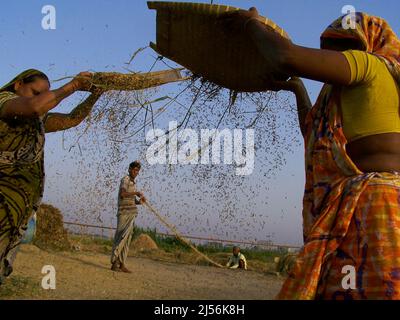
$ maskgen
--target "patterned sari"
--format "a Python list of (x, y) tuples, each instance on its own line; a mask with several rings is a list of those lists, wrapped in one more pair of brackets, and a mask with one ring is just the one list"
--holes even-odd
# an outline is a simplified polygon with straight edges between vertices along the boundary
[[(29, 219), (38, 207), (42, 198), (44, 183), (44, 160), (43, 156), (45, 137), (43, 118), (26, 118), (24, 119), (0, 119), (0, 284), (2, 278), (9, 275), (12, 270), (11, 266), (13, 251), (21, 241)], [(36, 74), (37, 70), (28, 70), (18, 76), (0, 90), (0, 109), (7, 100), (19, 97), (10, 91), (1, 91), (14, 82)]]
[[(400, 174), (396, 172), (380, 173), (376, 172), (364, 173), (359, 170), (348, 156), (345, 148), (347, 141), (343, 131), (341, 119), (341, 88), (325, 85), (322, 90), (316, 104), (309, 113), (306, 120), (307, 131), (305, 137), (306, 183), (303, 204), (304, 245), (277, 298), (286, 299), (400, 299)], [(351, 38), (362, 43), (367, 51), (384, 60), (395, 79), (400, 80), (399, 40), (384, 20), (364, 14), (357, 14), (357, 29), (345, 30), (341, 27), (342, 18), (336, 21), (323, 33), (322, 38)], [(347, 281), (353, 276), (355, 281)]]

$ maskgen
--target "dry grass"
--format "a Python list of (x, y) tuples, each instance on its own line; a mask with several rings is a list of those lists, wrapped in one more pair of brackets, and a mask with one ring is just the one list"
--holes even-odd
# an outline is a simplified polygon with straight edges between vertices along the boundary
[(39, 289), (39, 285), (36, 281), (29, 277), (22, 276), (14, 275), (8, 278), (1, 285), (0, 295), (0, 299), (18, 299), (22, 295), (30, 295), (34, 296), (38, 293)]
[(63, 221), (63, 217), (59, 209), (47, 204), (42, 204), (37, 212), (37, 216), (36, 235), (34, 239), (34, 244), (39, 247), (44, 249), (67, 250), (71, 248), (71, 243), (70, 243), (67, 231), (64, 228)]

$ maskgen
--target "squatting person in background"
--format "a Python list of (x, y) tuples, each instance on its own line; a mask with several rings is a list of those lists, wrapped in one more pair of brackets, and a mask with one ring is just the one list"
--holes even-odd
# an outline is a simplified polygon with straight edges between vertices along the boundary
[(230, 258), (226, 266), (227, 267), (231, 269), (242, 269), (247, 270), (247, 262), (245, 256), (240, 252), (240, 248), (236, 246), (234, 247), (233, 248), (233, 254)]
[(144, 194), (136, 190), (136, 184), (135, 180), (141, 168), (140, 162), (134, 161), (129, 166), (129, 174), (122, 179), (120, 185), (118, 196), (117, 228), (114, 239), (114, 244), (112, 249), (111, 262), (111, 270), (131, 273), (131, 271), (127, 269), (125, 264), (126, 262), (133, 233), (133, 225), (138, 212), (137, 205), (142, 204), (146, 201)]
[[(266, 88), (272, 85), (275, 90), (290, 90), (296, 94), (301, 131), (305, 140), (305, 156), (306, 182), (303, 203), (303, 222), (304, 244), (277, 298), (286, 299), (400, 299), (400, 117), (399, 113), (400, 53), (400, 41), (384, 19), (361, 13), (355, 13), (354, 26), (345, 23), (342, 17), (333, 22), (321, 35), (321, 49), (313, 49), (300, 46), (268, 29), (257, 19), (259, 15), (255, 8), (225, 14), (221, 20), (227, 30), (245, 32), (274, 70), (291, 76), (307, 78), (325, 83), (313, 108), (303, 83), (297, 78), (282, 83), (266, 78)], [(352, 266), (356, 288), (342, 287), (345, 266)]]
[[(102, 93), (99, 89), (91, 86), (92, 73), (82, 72), (71, 81), (59, 88), (51, 91), (48, 77), (41, 71), (30, 69), (20, 74), (0, 89), (0, 284), (3, 278), (11, 274), (13, 257), (27, 227), (28, 220), (40, 205), (44, 186), (44, 155), (45, 133), (60, 131), (76, 126), (84, 120)], [(92, 91), (91, 95), (68, 114), (55, 113), (49, 112), (53, 109), (63, 100), (77, 91)]]

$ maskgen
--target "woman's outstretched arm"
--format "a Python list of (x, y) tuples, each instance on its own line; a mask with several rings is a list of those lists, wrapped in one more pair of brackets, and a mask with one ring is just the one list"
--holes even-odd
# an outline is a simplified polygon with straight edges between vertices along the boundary
[(312, 104), (310, 98), (302, 80), (298, 78), (292, 78), (289, 82), (293, 81), (291, 91), (295, 94), (296, 98), (297, 111), (299, 124), (301, 132), (304, 138), (306, 132), (305, 127), (306, 117), (308, 113), (312, 107)]
[(50, 110), (56, 107), (62, 100), (79, 90), (87, 91), (91, 85), (90, 81), (92, 74), (87, 72), (80, 72), (73, 80), (59, 88), (54, 90), (43, 92), (32, 97), (19, 97), (6, 101), (1, 109), (0, 114), (0, 118), (29, 117), (36, 117), (44, 115)]
[(102, 91), (96, 89), (86, 100), (81, 103), (76, 107), (68, 114), (56, 113), (49, 113), (46, 119), (45, 125), (45, 129), (46, 133), (60, 131), (68, 129), (76, 126), (80, 124), (90, 113), (93, 107), (102, 94)]
[(279, 35), (275, 32), (266, 28), (264, 24), (256, 18), (260, 16), (255, 8), (251, 8), (249, 11), (241, 10), (224, 14), (219, 20), (228, 32), (237, 32), (240, 30), (244, 30), (256, 45), (259, 51), (275, 70), (270, 70), (290, 75), (337, 85), (348, 85), (351, 80), (351, 71), (345, 56), (339, 51), (316, 49), (308, 48), (297, 45)]
[(296, 96), (296, 100), (298, 119), (301, 132), (304, 137), (305, 133), (305, 123), (306, 117), (308, 113), (312, 107), (312, 103), (303, 82), (300, 78), (296, 77), (292, 77), (289, 81), (274, 81), (270, 83), (271, 90), (276, 91), (284, 90), (293, 92)]

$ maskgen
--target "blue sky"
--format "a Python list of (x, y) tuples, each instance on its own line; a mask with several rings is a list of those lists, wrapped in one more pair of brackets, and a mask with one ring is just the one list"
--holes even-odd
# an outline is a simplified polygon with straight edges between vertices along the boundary
[[(51, 79), (56, 79), (69, 75), (73, 75), (83, 70), (124, 72), (124, 65), (136, 49), (148, 45), (149, 41), (155, 41), (155, 12), (147, 9), (146, 1), (139, 0), (53, 1), (8, 1), (0, 17), (0, 58), (1, 64), (0, 83), (5, 83), (22, 70), (28, 68), (38, 68), (47, 73)], [(357, 10), (384, 17), (390, 24), (396, 33), (400, 33), (400, 22), (398, 15), (400, 4), (395, 0), (375, 1), (371, 0), (355, 1), (272, 0), (266, 1), (259, 0), (249, 1), (242, 0), (232, 1), (226, 0), (213, 2), (245, 8), (256, 6), (261, 15), (268, 16), (286, 30), (294, 42), (303, 46), (318, 47), (320, 34), (329, 23), (339, 16), (344, 5), (352, 4)], [(268, 211), (268, 217), (264, 228), (255, 230), (253, 234), (229, 234), (235, 229), (216, 220), (217, 229), (229, 230), (218, 234), (205, 228), (198, 232), (192, 232), (184, 223), (180, 227), (183, 232), (187, 231), (202, 236), (266, 240), (270, 235), (275, 242), (301, 244), (301, 203), (304, 181), (302, 146), (297, 146), (292, 154), (287, 155), (287, 164), (276, 176), (264, 182), (271, 185), (266, 196), (274, 201), (266, 207), (258, 206), (258, 212), (261, 216)], [(47, 180), (45, 201), (59, 206), (63, 211), (70, 213), (69, 220), (76, 220), (72, 212), (84, 206), (79, 200), (71, 204), (71, 198), (65, 199), (65, 194), (76, 192), (81, 184), (71, 181), (70, 177), (77, 175), (75, 157), (61, 148), (61, 134), (52, 134), (47, 137), (46, 156)], [(41, 11), (43, 6), (50, 4), (56, 8), (57, 30), (43, 30), (41, 26), (43, 15)], [(133, 67), (137, 71), (146, 71), (151, 65), (156, 54), (149, 50), (136, 59)], [(306, 80), (307, 87), (314, 102), (321, 84)], [(78, 99), (73, 97), (62, 103), (58, 110), (64, 112), (71, 109)], [(115, 224), (115, 213), (105, 208), (105, 225)], [(138, 219), (138, 224), (153, 226), (151, 219), (143, 220)], [(175, 86), (167, 86), (164, 91), (171, 93), (177, 90)], [(193, 224), (196, 215), (195, 210), (189, 218), (188, 224)], [(115, 206), (115, 193), (110, 193), (110, 200)], [(121, 176), (125, 167), (128, 163), (121, 163)], [(250, 179), (262, 179), (255, 174)]]

